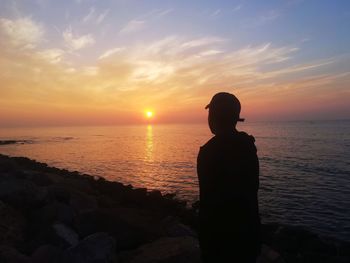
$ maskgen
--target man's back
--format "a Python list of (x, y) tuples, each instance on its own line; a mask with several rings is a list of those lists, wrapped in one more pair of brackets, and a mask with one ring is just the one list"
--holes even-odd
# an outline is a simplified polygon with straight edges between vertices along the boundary
[(232, 247), (238, 248), (237, 253), (254, 253), (259, 250), (259, 236), (260, 222), (258, 210), (258, 205), (257, 192), (259, 185), (259, 165), (254, 142), (254, 138), (243, 132), (232, 131), (228, 133), (217, 135), (207, 142), (199, 151), (197, 165), (200, 190), (200, 240), (202, 248), (212, 250), (217, 246), (222, 250), (222, 255), (228, 253), (232, 254)]

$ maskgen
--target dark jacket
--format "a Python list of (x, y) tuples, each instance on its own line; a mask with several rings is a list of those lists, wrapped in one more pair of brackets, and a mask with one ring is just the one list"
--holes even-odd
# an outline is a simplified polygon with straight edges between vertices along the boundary
[(239, 132), (235, 131), (224, 135), (216, 135), (203, 146), (200, 149), (197, 162), (197, 168), (200, 190), (200, 233), (199, 237), (202, 250), (210, 249), (213, 250), (216, 246), (220, 246), (220, 250), (227, 248), (232, 250), (233, 246), (242, 252), (247, 253), (258, 253), (260, 246), (260, 223), (257, 194), (259, 186), (259, 164), (257, 156), (257, 151), (254, 143), (255, 139), (243, 132)]

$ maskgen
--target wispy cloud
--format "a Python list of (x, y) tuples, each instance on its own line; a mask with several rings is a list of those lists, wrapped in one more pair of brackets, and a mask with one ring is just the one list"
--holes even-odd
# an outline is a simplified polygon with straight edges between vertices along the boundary
[(39, 51), (38, 53), (39, 57), (40, 57), (46, 60), (50, 63), (56, 64), (57, 63), (61, 62), (64, 54), (65, 54), (64, 50), (60, 49), (46, 49), (48, 50)]
[(234, 12), (236, 12), (242, 9), (243, 6), (244, 5), (240, 4), (236, 6), (231, 10)]
[(144, 28), (146, 23), (145, 21), (139, 20), (130, 20), (120, 31), (120, 33), (124, 34), (127, 33), (132, 33), (140, 30)]
[(282, 15), (280, 11), (278, 10), (270, 10), (261, 15), (254, 18), (246, 19), (243, 23), (244, 26), (249, 27), (256, 27), (261, 26), (268, 23), (273, 21), (277, 19)]
[(92, 7), (88, 10), (90, 11), (83, 17), (83, 23), (94, 22), (92, 23), (99, 24), (104, 21), (104, 20), (107, 16), (110, 10), (108, 9), (107, 9), (100, 13), (97, 13), (94, 7)]
[(210, 14), (210, 17), (214, 17), (218, 16), (221, 12), (221, 9), (218, 9), (216, 10)]
[(134, 33), (143, 29), (149, 24), (161, 18), (174, 11), (171, 7), (170, 9), (156, 9), (149, 12), (145, 14), (141, 15), (136, 18), (129, 21), (128, 21), (124, 27), (120, 29), (119, 33), (122, 34)]
[(217, 55), (223, 53), (224, 53), (224, 51), (212, 49), (211, 49), (204, 51), (198, 54), (198, 56), (210, 56)]
[(21, 18), (14, 20), (3, 18), (0, 19), (0, 26), (2, 33), (8, 36), (12, 44), (18, 47), (27, 48), (33, 48), (43, 40), (44, 33), (44, 29), (42, 25), (33, 21), (31, 18), (27, 17), (25, 18)]
[(106, 51), (102, 54), (100, 55), (98, 59), (102, 59), (107, 58), (113, 55), (114, 54), (115, 54), (122, 51), (123, 50), (125, 49), (122, 47), (116, 47), (118, 48), (114, 48)]
[(105, 17), (106, 18), (110, 11), (111, 10), (107, 9), (101, 13), (97, 16), (96, 23), (99, 24), (104, 21)]
[(262, 23), (269, 22), (267, 21), (272, 21), (276, 19), (281, 16), (281, 13), (279, 11), (275, 10), (271, 10), (265, 14), (261, 16), (260, 16), (258, 20)]
[(171, 7), (170, 9), (161, 9), (153, 11), (152, 14), (149, 15), (149, 17), (154, 18), (159, 18), (171, 13), (174, 11)]
[(80, 36), (74, 36), (71, 26), (64, 31), (62, 35), (64, 40), (67, 47), (73, 50), (78, 50), (92, 45), (96, 42), (95, 41), (91, 34), (84, 35)]
[(134, 20), (148, 20), (157, 19), (167, 15), (168, 14), (172, 13), (175, 10), (171, 8), (168, 9), (157, 9), (151, 10), (151, 11), (140, 16), (136, 19)]
[(225, 41), (225, 39), (216, 37), (205, 37), (197, 39), (196, 39), (184, 42), (181, 46), (186, 48), (190, 48), (204, 46), (213, 44), (223, 42)]
[(89, 10), (88, 14), (83, 18), (83, 22), (85, 23), (89, 21), (94, 17), (95, 13), (95, 8), (91, 7)]

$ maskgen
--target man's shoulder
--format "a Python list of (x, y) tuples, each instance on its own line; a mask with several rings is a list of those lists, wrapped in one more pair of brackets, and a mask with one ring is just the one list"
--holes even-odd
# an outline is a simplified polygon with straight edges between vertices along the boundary
[(239, 140), (249, 143), (253, 143), (254, 145), (255, 141), (255, 140), (254, 136), (250, 135), (245, 132), (241, 131), (237, 132), (237, 137), (238, 135)]
[(217, 136), (213, 136), (212, 138), (208, 140), (205, 144), (200, 147), (201, 149), (205, 149), (210, 148), (215, 146), (216, 143), (217, 145)]
[(254, 149), (256, 152), (255, 143), (255, 138), (251, 135), (247, 134), (247, 133), (242, 131), (238, 131), (228, 136), (223, 137), (217, 136), (212, 137), (209, 141), (202, 146), (200, 148), (200, 152), (205, 152), (210, 151), (210, 152), (216, 149), (220, 149), (224, 146), (232, 145), (236, 145), (233, 147), (236, 147), (241, 148), (241, 147)]

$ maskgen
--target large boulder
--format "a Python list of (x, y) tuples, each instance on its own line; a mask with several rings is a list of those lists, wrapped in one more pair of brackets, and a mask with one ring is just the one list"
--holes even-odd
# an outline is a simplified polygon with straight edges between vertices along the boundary
[(60, 263), (61, 261), (63, 251), (61, 248), (51, 245), (43, 245), (36, 249), (36, 251), (32, 254), (31, 258), (31, 262), (34, 263)]
[(14, 248), (9, 246), (1, 245), (0, 246), (0, 262), (7, 263), (32, 263), (29, 257), (21, 253)]
[(79, 176), (77, 172), (68, 172), (67, 170), (67, 176), (62, 180), (60, 184), (65, 187), (69, 189), (82, 192), (92, 194), (90, 193), (94, 193), (94, 191), (91, 187), (89, 180), (81, 176)]
[(98, 204), (95, 197), (87, 194), (83, 192), (77, 191), (72, 191), (71, 194), (70, 203), (69, 203), (72, 208), (78, 213), (80, 213), (96, 209), (98, 208)]
[(261, 263), (285, 263), (285, 262), (279, 253), (270, 247), (265, 244), (264, 243), (261, 247), (261, 253), (258, 262)]
[(25, 226), (26, 220), (20, 212), (6, 204), (0, 201), (0, 245), (6, 245), (13, 246), (22, 241), (23, 239), (23, 230)]
[(39, 187), (30, 181), (29, 180), (12, 178), (7, 180), (2, 181), (0, 185), (0, 199), (7, 203), (8, 203), (12, 206), (20, 208), (24, 210), (28, 210), (42, 205), (45, 203), (47, 196), (47, 192), (45, 188)]
[(46, 224), (47, 225), (57, 221), (64, 223), (68, 225), (73, 225), (74, 218), (75, 216), (75, 212), (71, 206), (70, 208), (70, 206), (60, 202), (55, 201), (53, 202), (48, 204), (39, 209), (35, 210), (32, 214), (33, 214), (32, 220), (32, 224), (37, 225), (37, 227), (41, 227), (41, 226)]
[(198, 240), (192, 237), (170, 237), (161, 238), (151, 243), (146, 244), (142, 246), (135, 250), (121, 253), (120, 257), (120, 261), (124, 263), (179, 263), (177, 262), (186, 263), (193, 263), (200, 262), (200, 251), (199, 247)]
[(161, 227), (161, 231), (164, 236), (175, 237), (188, 236), (197, 237), (197, 235), (190, 227), (185, 225), (180, 222), (175, 218), (171, 216), (168, 216), (162, 220), (160, 225)]
[(113, 238), (107, 234), (99, 232), (89, 236), (84, 239), (77, 245), (66, 250), (63, 255), (62, 262), (69, 263), (109, 263), (116, 262), (115, 246), (115, 242)]
[(73, 246), (77, 245), (79, 241), (79, 237), (77, 233), (72, 229), (64, 224), (60, 223), (55, 223), (54, 225), (53, 223), (53, 227), (58, 237), (59, 237), (67, 243), (72, 246)]
[(50, 177), (46, 173), (34, 171), (29, 171), (27, 172), (26, 173), (26, 177), (35, 184), (39, 186), (48, 186), (52, 184), (53, 182)]
[(117, 251), (135, 248), (142, 244), (154, 239), (154, 235), (150, 231), (152, 224), (146, 225), (148, 221), (142, 221), (146, 219), (141, 213), (137, 213), (137, 210), (128, 211), (128, 209), (97, 209), (79, 214), (77, 222), (77, 230), (80, 236), (84, 237), (96, 232), (106, 232), (115, 238), (117, 245)]
[(48, 196), (51, 201), (56, 201), (68, 204), (70, 201), (71, 195), (69, 189), (63, 186), (58, 184), (55, 184), (47, 187)]

